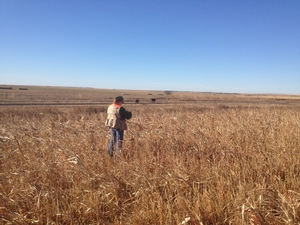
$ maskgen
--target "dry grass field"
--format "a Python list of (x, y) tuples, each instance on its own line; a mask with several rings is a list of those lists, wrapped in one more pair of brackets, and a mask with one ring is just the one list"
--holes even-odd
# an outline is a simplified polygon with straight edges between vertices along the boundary
[(114, 97), (118, 95), (124, 96), (127, 104), (134, 104), (137, 98), (142, 105), (151, 103), (151, 98), (155, 98), (157, 104), (177, 104), (192, 105), (199, 104), (202, 106), (211, 106), (222, 105), (231, 106), (236, 105), (243, 106), (256, 105), (254, 106), (263, 105), (299, 105), (300, 97), (299, 95), (271, 95), (265, 94), (261, 95), (232, 93), (231, 94), (219, 93), (182, 92), (170, 91), (121, 90), (106, 89), (86, 88), (62, 87), (50, 87), (28, 86), (14, 86), (0, 85), (0, 106), (14, 105), (17, 106), (29, 106), (58, 105), (62, 106), (87, 105), (106, 105), (112, 102)]
[[(114, 225), (118, 224), (143, 225), (177, 225), (181, 224), (202, 225), (291, 225), (300, 223), (300, 96), (227, 94), (180, 92), (167, 93), (155, 91), (106, 90), (87, 88), (22, 87), (13, 86), (11, 90), (1, 87), (0, 95), (0, 224), (85, 224)], [(125, 99), (124, 107), (133, 113), (132, 119), (128, 121), (129, 130), (125, 131), (125, 139), (121, 157), (117, 159), (111, 159), (108, 154), (109, 131), (104, 125), (107, 107), (115, 96), (122, 94)], [(151, 98), (156, 98), (156, 103), (151, 103)], [(134, 99), (139, 99), (140, 103), (136, 104)]]

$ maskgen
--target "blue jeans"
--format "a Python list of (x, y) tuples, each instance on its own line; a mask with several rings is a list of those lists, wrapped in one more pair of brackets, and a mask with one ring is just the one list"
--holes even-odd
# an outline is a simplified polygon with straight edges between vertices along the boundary
[(122, 143), (124, 135), (124, 130), (114, 129), (116, 128), (110, 128), (111, 132), (110, 141), (109, 145), (108, 152), (111, 157), (113, 157), (114, 144), (115, 146), (115, 154), (118, 158), (119, 154), (119, 152), (122, 146)]

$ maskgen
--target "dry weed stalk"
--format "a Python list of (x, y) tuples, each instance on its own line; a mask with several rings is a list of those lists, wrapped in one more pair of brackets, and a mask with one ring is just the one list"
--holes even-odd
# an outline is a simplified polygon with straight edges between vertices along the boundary
[(133, 119), (128, 122), (129, 129), (125, 134), (125, 141), (121, 159), (117, 163), (107, 155), (108, 131), (103, 125), (106, 116), (104, 108), (79, 107), (66, 109), (51, 107), (46, 108), (2, 109), (0, 113), (0, 180), (0, 221), (5, 224), (177, 224), (183, 223), (212, 225), (223, 224), (257, 224), (265, 225), (296, 224), (300, 223), (300, 184), (298, 178), (300, 174), (299, 150), (300, 144), (299, 109), (288, 107), (227, 107), (205, 108), (192, 106), (151, 108), (146, 105), (135, 110)]

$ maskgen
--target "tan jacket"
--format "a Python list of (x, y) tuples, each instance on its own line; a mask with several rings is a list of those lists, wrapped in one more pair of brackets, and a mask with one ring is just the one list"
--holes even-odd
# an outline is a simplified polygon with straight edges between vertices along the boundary
[(125, 118), (123, 118), (120, 116), (120, 112), (119, 112), (121, 107), (122, 107), (121, 105), (113, 104), (109, 106), (107, 112), (107, 117), (106, 121), (105, 126), (112, 128), (115, 128), (121, 130), (127, 130), (127, 126)]

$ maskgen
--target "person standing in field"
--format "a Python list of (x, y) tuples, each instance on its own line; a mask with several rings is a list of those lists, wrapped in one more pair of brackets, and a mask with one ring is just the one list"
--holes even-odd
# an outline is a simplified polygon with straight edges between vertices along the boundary
[(116, 157), (118, 157), (121, 149), (124, 136), (124, 130), (127, 130), (127, 126), (126, 121), (132, 117), (132, 113), (130, 111), (126, 111), (126, 110), (122, 105), (124, 102), (124, 98), (121, 96), (117, 96), (114, 100), (113, 104), (110, 105), (107, 110), (107, 118), (105, 124), (105, 126), (109, 127), (111, 132), (110, 141), (108, 149), (108, 152), (111, 157), (113, 157), (114, 151), (114, 146), (115, 148), (115, 153)]

